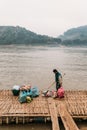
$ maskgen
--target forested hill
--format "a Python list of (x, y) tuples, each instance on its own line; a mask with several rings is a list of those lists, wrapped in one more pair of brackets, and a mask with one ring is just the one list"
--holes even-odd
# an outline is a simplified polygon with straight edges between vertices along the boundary
[(59, 36), (58, 39), (59, 37), (62, 41), (62, 44), (67, 45), (87, 45), (87, 25), (85, 26), (81, 26), (76, 28), (72, 28), (68, 30), (65, 32), (64, 33), (64, 34)]
[(70, 29), (65, 32), (63, 33), (65, 34), (58, 36), (60, 37), (53, 38), (55, 37), (51, 37), (44, 35), (37, 34), (26, 29), (22, 27), (16, 26), (17, 27), (11, 26), (0, 26), (0, 44), (25, 44), (38, 45), (36, 44), (42, 45), (46, 45), (50, 44), (54, 46), (55, 45), (67, 45), (71, 46), (71, 45), (75, 46), (76, 45), (87, 45), (87, 26), (82, 26), (75, 28)]
[(56, 43), (58, 44), (62, 41), (58, 38), (55, 38), (43, 35), (39, 35), (24, 28), (17, 26), (16, 27), (12, 26), (0, 26), (0, 44), (41, 44), (39, 45), (44, 44), (52, 44)]

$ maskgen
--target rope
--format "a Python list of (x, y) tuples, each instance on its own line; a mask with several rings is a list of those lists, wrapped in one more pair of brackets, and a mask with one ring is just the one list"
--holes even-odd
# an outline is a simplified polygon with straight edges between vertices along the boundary
[(41, 93), (46, 89), (47, 92), (49, 89), (50, 88), (56, 83), (55, 81), (50, 84), (52, 85), (49, 85), (49, 86), (45, 88), (40, 90)]

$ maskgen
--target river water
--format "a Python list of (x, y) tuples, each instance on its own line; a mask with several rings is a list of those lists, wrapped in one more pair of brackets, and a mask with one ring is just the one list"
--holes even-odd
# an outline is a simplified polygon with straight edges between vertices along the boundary
[[(60, 47), (54, 46), (56, 47), (44, 46), (39, 46), (21, 45), (1, 45), (0, 48), (0, 89), (10, 89), (15, 85), (31, 84), (31, 86), (36, 86), (41, 90), (44, 88), (48, 88), (52, 83), (54, 80), (54, 76), (53, 72), (52, 72), (55, 67), (57, 69), (62, 73), (63, 77), (63, 85), (65, 89), (86, 89), (87, 85), (87, 47)], [(39, 130), (43, 130), (47, 128), (47, 130), (50, 130), (52, 126), (48, 125), (49, 127), (46, 126), (42, 124), (41, 129), (40, 128), (38, 125), (37, 129)], [(24, 130), (23, 126), (22, 127), (14, 126), (15, 130), (20, 130), (18, 129)], [(10, 127), (2, 127), (3, 130), (10, 130)], [(49, 89), (55, 89), (55, 86), (53, 86)], [(30, 126), (26, 126), (26, 130), (30, 127)], [(31, 130), (35, 128), (32, 126), (31, 126)]]

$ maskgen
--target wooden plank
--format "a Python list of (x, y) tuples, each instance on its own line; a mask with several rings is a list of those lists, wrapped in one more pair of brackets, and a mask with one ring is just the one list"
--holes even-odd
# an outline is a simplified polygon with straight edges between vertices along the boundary
[(64, 104), (61, 102), (60, 104), (59, 113), (65, 128), (65, 130), (79, 130), (79, 128), (78, 128), (70, 114), (68, 112)]
[(2, 117), (0, 117), (0, 125), (2, 125)]
[(9, 124), (9, 118), (7, 117), (6, 119), (6, 123)]
[(51, 117), (52, 125), (52, 129), (55, 130), (60, 130), (59, 126), (57, 113), (55, 103), (52, 98), (48, 98), (48, 103)]

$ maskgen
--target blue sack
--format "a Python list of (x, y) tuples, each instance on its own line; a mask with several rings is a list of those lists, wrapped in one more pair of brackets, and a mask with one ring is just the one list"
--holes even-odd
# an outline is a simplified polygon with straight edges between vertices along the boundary
[(32, 93), (32, 97), (36, 97), (39, 96), (39, 89), (36, 87), (32, 87), (34, 88), (31, 88)]
[(26, 97), (28, 96), (32, 97), (32, 91), (30, 90), (28, 91), (20, 91), (19, 97), (19, 101), (22, 103), (26, 102)]

